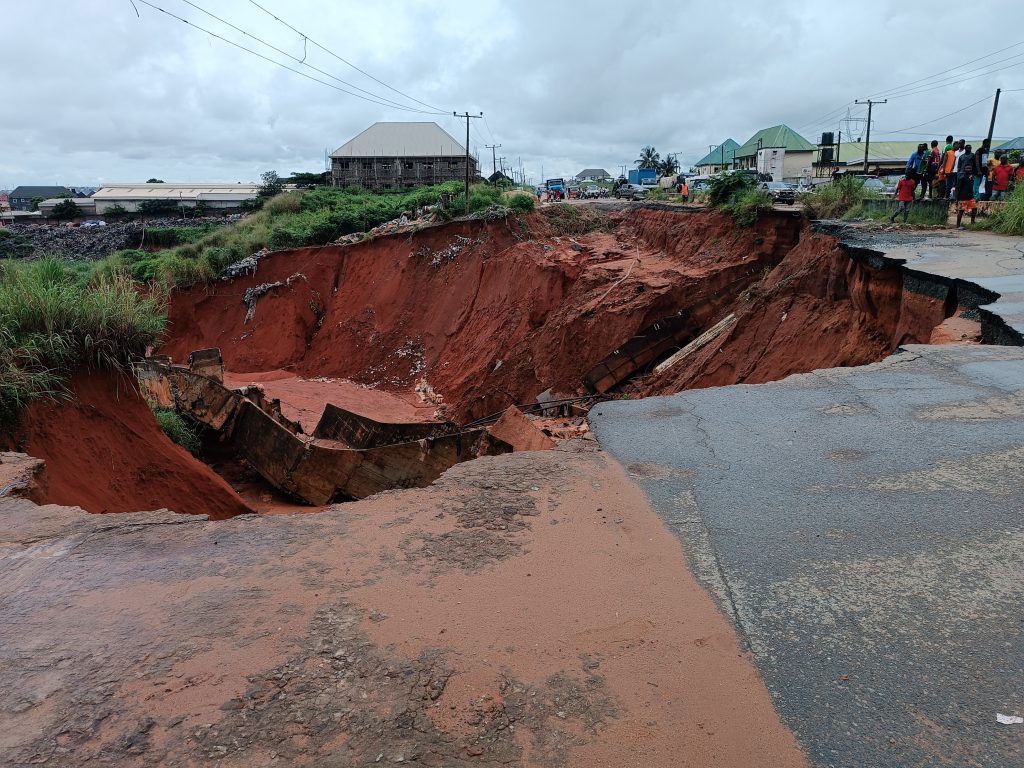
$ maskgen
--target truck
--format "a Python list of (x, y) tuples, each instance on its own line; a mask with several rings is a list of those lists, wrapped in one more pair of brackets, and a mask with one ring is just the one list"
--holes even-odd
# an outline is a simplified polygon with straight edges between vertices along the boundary
[(658, 173), (656, 169), (651, 168), (649, 169), (632, 169), (629, 171), (628, 178), (629, 183), (644, 186), (656, 186), (657, 183)]
[(567, 186), (563, 178), (554, 178), (546, 180), (545, 187), (549, 195), (554, 198), (559, 200), (564, 199), (567, 195)]

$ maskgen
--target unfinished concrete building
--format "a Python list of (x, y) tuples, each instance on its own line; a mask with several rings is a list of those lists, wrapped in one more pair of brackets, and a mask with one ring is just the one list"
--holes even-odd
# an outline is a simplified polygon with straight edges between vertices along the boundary
[[(333, 186), (361, 186), (375, 190), (403, 189), (465, 179), (466, 170), (466, 148), (434, 122), (377, 122), (333, 152), (331, 156)], [(478, 176), (478, 159), (470, 155), (468, 160), (471, 180)]]

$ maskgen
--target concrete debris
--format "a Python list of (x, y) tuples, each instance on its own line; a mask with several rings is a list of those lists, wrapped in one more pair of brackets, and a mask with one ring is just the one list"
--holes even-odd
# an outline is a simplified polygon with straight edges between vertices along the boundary
[(264, 248), (236, 262), (227, 266), (221, 274), (220, 279), (225, 281), (234, 279), (241, 276), (256, 275), (259, 260), (271, 253), (265, 246)]
[(555, 447), (555, 442), (537, 427), (536, 423), (514, 406), (510, 406), (503, 414), (496, 423), (489, 427), (490, 434), (512, 446), (514, 451), (528, 451), (545, 450)]
[(256, 303), (258, 299), (270, 291), (276, 288), (291, 286), (298, 279), (306, 280), (306, 276), (301, 273), (295, 273), (287, 278), (285, 281), (277, 281), (270, 283), (264, 283), (246, 289), (243, 300), (247, 307), (244, 323), (249, 323), (254, 318), (255, 314)]

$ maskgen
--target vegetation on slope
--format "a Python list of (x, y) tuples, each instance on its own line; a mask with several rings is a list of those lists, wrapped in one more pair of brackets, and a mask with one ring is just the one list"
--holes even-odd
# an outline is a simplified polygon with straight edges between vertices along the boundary
[(729, 173), (711, 177), (708, 201), (709, 205), (731, 215), (739, 226), (750, 226), (756, 221), (760, 213), (772, 208), (772, 198), (768, 193), (758, 188), (756, 182), (751, 176), (741, 173)]
[(979, 229), (988, 229), (1002, 234), (1013, 235), (1024, 235), (1024, 184), (1018, 184), (1014, 190), (1006, 197), (1004, 203), (986, 217), (979, 219), (973, 227)]
[[(215, 280), (227, 266), (266, 248), (273, 250), (285, 248), (324, 245), (344, 235), (368, 231), (381, 224), (438, 202), (443, 193), (452, 201), (446, 215), (461, 213), (466, 205), (462, 185), (456, 181), (441, 185), (424, 187), (405, 192), (378, 194), (359, 188), (338, 189), (321, 187), (305, 191), (284, 192), (266, 201), (259, 210), (234, 225), (210, 228), (193, 227), (156, 230), (157, 243), (174, 247), (155, 253), (138, 250), (119, 251), (94, 266), (97, 275), (125, 271), (138, 281), (182, 286)], [(477, 212), (496, 204), (507, 204), (518, 210), (529, 210), (533, 203), (514, 197), (504, 201), (500, 187), (482, 184), (470, 188), (470, 211)]]
[(16, 417), (25, 403), (38, 396), (59, 396), (64, 390), (65, 378), (81, 365), (120, 367), (133, 356), (141, 356), (147, 346), (155, 341), (165, 326), (166, 318), (162, 302), (158, 297), (141, 295), (129, 277), (122, 273), (108, 272), (89, 282), (66, 263), (55, 257), (31, 262), (0, 261), (0, 420), (8, 421)]

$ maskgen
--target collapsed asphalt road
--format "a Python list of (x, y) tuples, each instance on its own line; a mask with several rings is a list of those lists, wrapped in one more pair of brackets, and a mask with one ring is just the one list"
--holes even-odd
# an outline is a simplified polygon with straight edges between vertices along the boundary
[(1024, 352), (1017, 347), (911, 347), (889, 359), (866, 367), (817, 371), (770, 384), (708, 389), (664, 397), (603, 403), (590, 414), (600, 444), (626, 465), (659, 513), (681, 539), (697, 575), (714, 594), (754, 653), (780, 712), (817, 766), (1007, 766), (1021, 764), (1023, 726), (998, 724), (997, 714), (1024, 715), (1024, 532), (1020, 478), (1024, 463)]

